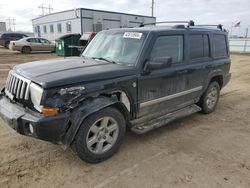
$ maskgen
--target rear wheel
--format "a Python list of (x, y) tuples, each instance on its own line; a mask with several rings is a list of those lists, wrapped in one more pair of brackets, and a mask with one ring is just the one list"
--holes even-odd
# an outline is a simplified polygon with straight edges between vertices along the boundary
[(198, 103), (201, 108), (202, 108), (202, 112), (206, 114), (213, 112), (215, 110), (219, 100), (220, 92), (220, 87), (218, 83), (216, 82), (211, 82), (208, 87), (207, 89), (201, 98), (199, 103)]
[(9, 47), (10, 41), (6, 41), (4, 47), (8, 49), (9, 49)]
[(118, 110), (114, 108), (109, 107), (95, 113), (91, 115), (84, 121), (79, 130), (75, 138), (74, 147), (79, 157), (83, 160), (90, 163), (97, 163), (107, 159), (117, 152), (121, 144), (125, 134), (126, 126), (125, 120), (123, 115)]
[(28, 46), (24, 46), (21, 51), (23, 54), (30, 54), (31, 52), (31, 48)]

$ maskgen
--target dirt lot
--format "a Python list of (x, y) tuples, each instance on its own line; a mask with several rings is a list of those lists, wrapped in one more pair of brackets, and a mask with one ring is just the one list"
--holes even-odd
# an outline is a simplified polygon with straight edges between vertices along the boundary
[[(215, 113), (208, 115), (197, 114), (166, 126), (145, 135), (138, 135), (128, 132), (125, 140), (118, 154), (107, 161), (96, 165), (91, 165), (82, 161), (70, 150), (65, 151), (55, 145), (19, 135), (0, 120), (0, 187), (96, 187), (100, 188), (105, 187), (109, 188), (118, 187), (153, 187), (157, 188), (164, 187), (209, 187), (224, 188), (250, 187), (250, 83), (250, 56), (238, 55), (232, 55), (232, 68), (233, 78), (229, 85), (223, 89), (218, 107)], [(10, 52), (0, 47), (0, 86), (3, 86), (4, 80), (10, 67), (15, 64), (35, 60), (57, 57), (52, 53), (24, 55)]]

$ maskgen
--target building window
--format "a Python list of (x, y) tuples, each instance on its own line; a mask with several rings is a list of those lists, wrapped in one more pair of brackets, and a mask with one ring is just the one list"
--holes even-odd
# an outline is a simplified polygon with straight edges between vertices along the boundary
[(183, 36), (181, 35), (175, 35), (171, 36), (162, 36), (158, 37), (152, 49), (150, 57), (151, 59), (165, 57), (171, 57), (173, 61), (173, 63), (181, 63), (183, 60)]
[(44, 34), (45, 33), (47, 33), (47, 28), (45, 24), (43, 27)]
[(67, 22), (66, 25), (66, 30), (69, 34), (72, 30), (71, 25), (71, 22)]
[(54, 28), (52, 24), (50, 26), (50, 33), (54, 33)]
[(61, 23), (58, 23), (57, 25), (57, 29), (58, 33), (61, 33), (62, 32), (62, 28)]

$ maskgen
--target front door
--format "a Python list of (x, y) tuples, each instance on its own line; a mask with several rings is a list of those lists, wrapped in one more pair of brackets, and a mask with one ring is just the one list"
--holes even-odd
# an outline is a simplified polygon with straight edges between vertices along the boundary
[(153, 70), (147, 74), (143, 74), (139, 77), (138, 82), (138, 97), (139, 117), (147, 115), (159, 114), (164, 113), (170, 112), (184, 107), (191, 103), (191, 99), (188, 97), (190, 93), (194, 92), (200, 88), (195, 88), (191, 90), (188, 90), (187, 85), (187, 77), (188, 71), (186, 68), (186, 61), (184, 57), (184, 35), (180, 34), (178, 35), (165, 35), (157, 37), (150, 53), (148, 59), (152, 60), (157, 58), (168, 57), (172, 57), (172, 65), (169, 67)]
[(42, 39), (41, 37), (40, 41), (42, 46), (42, 51), (54, 51), (54, 45), (49, 41), (45, 39)]

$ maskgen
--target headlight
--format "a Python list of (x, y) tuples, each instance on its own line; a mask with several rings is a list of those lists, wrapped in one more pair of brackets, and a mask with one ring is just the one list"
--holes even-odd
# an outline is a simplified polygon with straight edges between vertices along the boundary
[(42, 97), (43, 91), (43, 90), (39, 85), (32, 83), (30, 85), (30, 90), (31, 100), (34, 106), (34, 108), (40, 112), (42, 111), (42, 106), (40, 105)]

